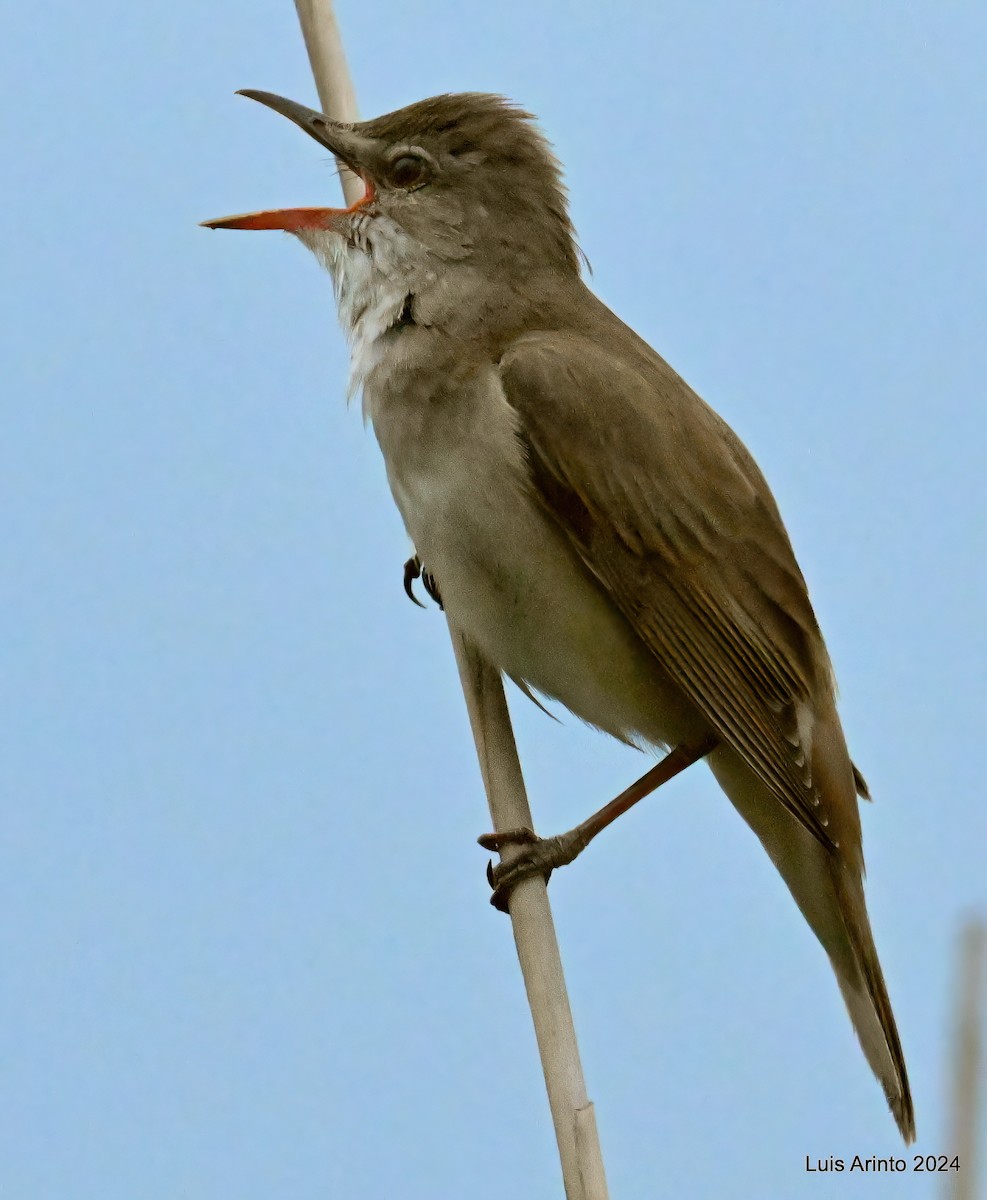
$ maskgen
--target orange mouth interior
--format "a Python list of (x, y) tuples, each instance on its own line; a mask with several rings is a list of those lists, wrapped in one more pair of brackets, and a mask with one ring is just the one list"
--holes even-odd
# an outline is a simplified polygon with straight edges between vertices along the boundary
[(277, 230), (292, 232), (308, 230), (331, 229), (334, 223), (368, 205), (375, 199), (375, 189), (371, 180), (364, 178), (365, 194), (349, 208), (305, 207), (262, 211), (205, 221), (201, 223), (204, 227), (215, 229)]

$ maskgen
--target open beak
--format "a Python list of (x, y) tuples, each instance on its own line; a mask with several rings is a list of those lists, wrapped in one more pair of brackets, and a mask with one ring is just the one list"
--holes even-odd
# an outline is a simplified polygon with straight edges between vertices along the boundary
[(351, 126), (335, 121), (316, 111), (275, 94), (245, 88), (237, 93), (267, 106), (295, 123), (364, 180), (366, 190), (364, 196), (349, 208), (295, 208), (263, 211), (209, 220), (200, 223), (210, 229), (274, 229), (292, 232), (309, 229), (332, 229), (338, 221), (371, 202), (375, 194), (373, 184), (366, 172), (365, 164), (371, 161), (376, 148), (374, 141), (356, 132)]

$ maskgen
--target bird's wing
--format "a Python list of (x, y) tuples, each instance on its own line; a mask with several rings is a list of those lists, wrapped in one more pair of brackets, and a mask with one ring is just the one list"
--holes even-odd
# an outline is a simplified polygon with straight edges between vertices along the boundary
[(833, 688), (828, 659), (800, 571), (772, 495), (754, 461), (727, 425), (651, 350), (635, 339), (618, 355), (585, 337), (560, 332), (525, 335), (507, 348), (500, 361), (501, 384), (517, 418), (534, 492), (639, 636), (719, 736), (736, 751), (792, 815), (829, 849), (835, 845), (830, 819), (838, 830), (845, 824), (812, 778), (812, 722), (817, 699), (831, 711)]

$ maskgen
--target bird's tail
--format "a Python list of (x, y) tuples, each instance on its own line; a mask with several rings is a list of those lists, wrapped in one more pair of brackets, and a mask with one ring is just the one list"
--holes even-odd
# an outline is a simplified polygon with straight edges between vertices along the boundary
[[(859, 854), (834, 854), (792, 817), (731, 748), (721, 745), (706, 760), (727, 795), (764, 846), (830, 960), (864, 1055), (882, 1086), (890, 1108), (906, 1143), (914, 1140), (915, 1128), (912, 1100), (900, 1041), (867, 915)], [(853, 842), (852, 830), (846, 830), (849, 842)], [(859, 852), (859, 831), (855, 843)], [(850, 781), (849, 759), (846, 772)]]
[(882, 1086), (891, 1111), (906, 1143), (911, 1143), (915, 1137), (914, 1109), (902, 1047), (867, 914), (861, 881), (850, 876), (846, 868), (833, 863), (834, 884), (852, 955), (831, 956), (840, 989), (864, 1055)]

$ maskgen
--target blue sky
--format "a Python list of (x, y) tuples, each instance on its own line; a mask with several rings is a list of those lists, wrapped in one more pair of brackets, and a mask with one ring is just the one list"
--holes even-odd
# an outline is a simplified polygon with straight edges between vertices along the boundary
[[(477, 836), (488, 822), (443, 619), (407, 603), (399, 579), (407, 548), (372, 438), (343, 401), (346, 360), (326, 276), (287, 236), (206, 233), (198, 220), (257, 207), (333, 202), (336, 182), (325, 155), (298, 130), (231, 93), (258, 86), (312, 103), (314, 94), (292, 4), (68, 5), (11, 9), (0, 50), (6, 178), (2, 196), (4, 435), (0, 444), (0, 596), (5, 634), (0, 873), (0, 1194), (21, 1200), (244, 1200), (561, 1194), (549, 1121), (507, 921), (489, 909)], [(566, 165), (575, 220), (600, 294), (734, 425), (765, 469), (784, 513), (835, 660), (850, 745), (877, 798), (864, 812), (870, 907), (912, 1074), (922, 1151), (946, 1151), (944, 1094), (956, 930), (963, 913), (987, 908), (981, 759), (985, 713), (984, 252), (987, 9), (976, 3), (547, 3), (354, 5), (338, 9), (362, 109), (368, 116), (443, 90), (500, 90), (536, 111)], [(804, 1158), (893, 1153), (901, 1144), (854, 1041), (826, 962), (763, 854), (704, 770), (692, 770), (621, 822), (551, 886), (578, 1028), (614, 1196), (931, 1197), (931, 1178), (806, 1175)], [(644, 761), (568, 719), (558, 726), (516, 697), (517, 734), (540, 829), (565, 829), (635, 778)]]

